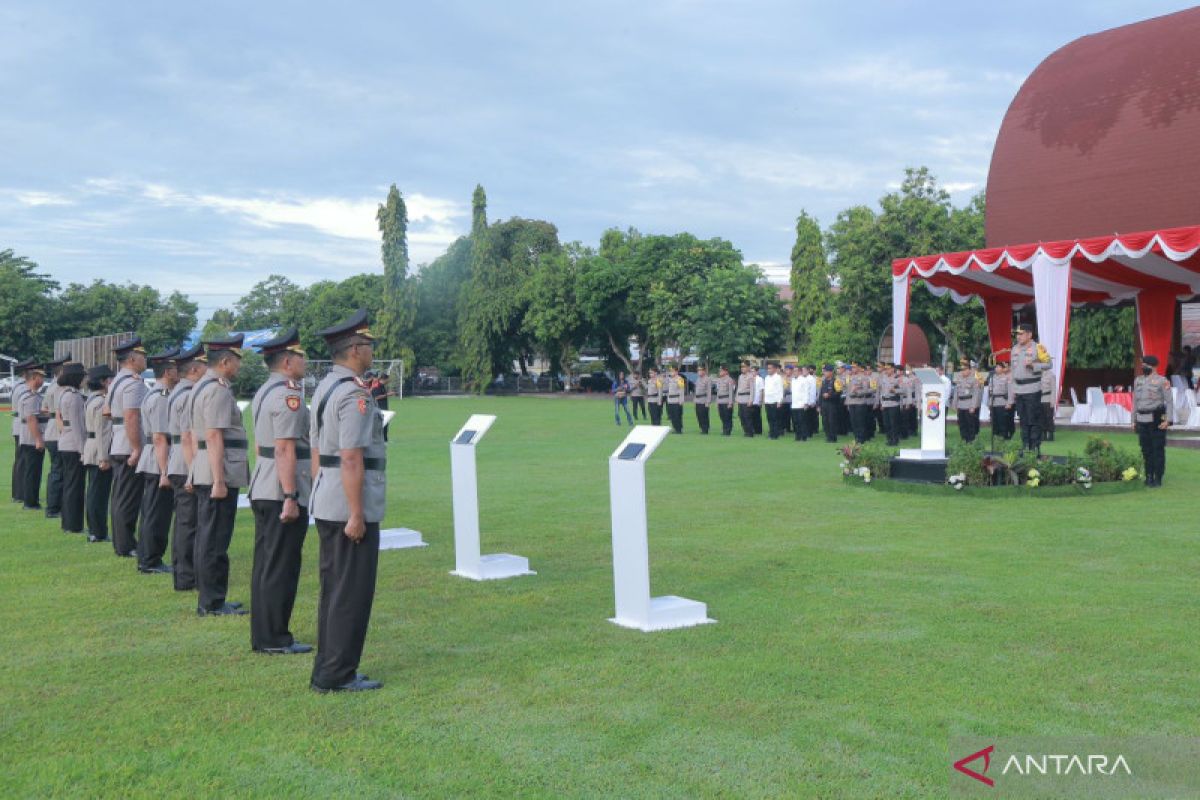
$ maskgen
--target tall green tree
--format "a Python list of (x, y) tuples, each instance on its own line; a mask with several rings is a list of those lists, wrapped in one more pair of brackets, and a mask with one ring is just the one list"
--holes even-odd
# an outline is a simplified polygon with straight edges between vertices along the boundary
[(465, 236), (456, 240), (445, 253), (418, 271), (414, 278), (418, 297), (411, 345), (414, 352), (414, 366), (435, 366), (444, 374), (456, 374), (460, 370), (456, 355), (458, 351), (460, 298), (470, 276), (472, 247), (470, 238)]
[(693, 285), (687, 294), (695, 300), (681, 311), (688, 323), (684, 346), (689, 350), (694, 348), (703, 362), (715, 366), (720, 364), (735, 365), (740, 357), (750, 354), (764, 356), (781, 348), (787, 337), (788, 326), (784, 308), (775, 287), (764, 280), (761, 271), (753, 265), (744, 266), (740, 263), (720, 266), (687, 279)]
[(477, 184), (472, 197), (472, 213), (470, 277), (464, 286), (460, 300), (459, 358), (462, 375), (467, 385), (482, 393), (496, 375), (492, 355), (492, 335), (489, 323), (487, 285), (497, 268), (492, 239), (487, 220), (487, 198), (483, 187)]
[[(624, 231), (610, 229), (603, 233), (597, 254), (581, 259), (578, 269), (577, 301), (592, 336), (603, 342), (607, 349), (624, 367), (628, 374), (640, 372), (645, 366), (655, 363), (653, 346), (650, 341), (648, 326), (641, 313), (650, 288), (650, 277), (637, 261), (635, 255), (642, 236), (635, 228)], [(635, 362), (630, 350), (631, 340), (638, 345), (640, 358)]]
[(299, 326), (302, 345), (311, 358), (328, 359), (330, 354), (324, 339), (317, 335), (318, 331), (341, 321), (360, 308), (366, 308), (371, 321), (377, 320), (381, 312), (384, 294), (384, 276), (377, 274), (357, 274), (340, 281), (319, 281), (308, 288), (308, 310)]
[(196, 324), (197, 305), (178, 292), (173, 293), (164, 299), (155, 287), (130, 283), (114, 284), (97, 278), (90, 284), (73, 283), (67, 286), (58, 299), (56, 318), (59, 322), (55, 338), (78, 338), (111, 334), (126, 331), (136, 331), (141, 335), (148, 350), (154, 351), (180, 345)]
[(237, 330), (254, 330), (285, 327), (298, 324), (305, 311), (307, 296), (306, 291), (284, 275), (272, 274), (252, 287), (250, 291), (234, 304), (234, 325)]
[(791, 252), (791, 268), (789, 281), (793, 296), (789, 312), (790, 333), (793, 344), (801, 351), (807, 347), (812, 326), (820, 320), (828, 318), (832, 301), (830, 271), (821, 230), (818, 221), (802, 209), (796, 221), (796, 239)]
[(52, 346), (55, 330), (55, 321), (53, 292), (58, 289), (59, 284), (38, 270), (38, 265), (27, 258), (15, 255), (13, 250), (0, 250), (0, 352), (15, 358), (49, 358), (52, 354)]
[(561, 252), (553, 252), (541, 256), (526, 285), (527, 300), (523, 326), (525, 332), (549, 359), (551, 373), (558, 374), (569, 370), (573, 354), (582, 342), (586, 330), (576, 297), (579, 261), (591, 254), (578, 243), (571, 243)]
[(413, 359), (410, 338), (416, 315), (417, 294), (408, 274), (409, 258), (407, 235), (408, 218), (405, 202), (396, 185), (392, 183), (384, 204), (380, 205), (377, 212), (377, 222), (382, 238), (381, 252), (384, 269), (384, 298), (378, 324), (378, 348), (380, 357)]

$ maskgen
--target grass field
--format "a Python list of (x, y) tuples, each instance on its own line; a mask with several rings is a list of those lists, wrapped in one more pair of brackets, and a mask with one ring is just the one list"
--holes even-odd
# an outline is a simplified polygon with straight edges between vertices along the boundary
[[(613, 611), (607, 458), (624, 433), (601, 400), (405, 399), (392, 426), (387, 525), (419, 528), (429, 548), (381, 553), (376, 601), (362, 669), (386, 684), (378, 693), (318, 696), (307, 689), (311, 657), (264, 657), (250, 653), (247, 618), (196, 618), (194, 595), (174, 593), (168, 576), (142, 576), (107, 544), (91, 545), (7, 501), (11, 437), (0, 442), (0, 797), (733, 797), (941, 797), (948, 792), (948, 735), (1194, 735), (1200, 715), (1197, 493), (1200, 453), (1171, 449), (1165, 488), (1110, 496), (994, 502), (876, 492), (844, 486), (833, 445), (698, 436), (688, 407), (686, 436), (668, 438), (648, 467), (652, 591), (704, 600), (719, 624), (650, 635), (608, 624)], [(500, 415), (478, 454), (483, 551), (527, 555), (538, 576), (482, 584), (454, 578), (448, 440), (471, 411)], [(301, 641), (315, 641), (317, 537), (310, 529), (293, 628)], [(242, 512), (233, 543), (230, 599), (248, 601), (253, 521)], [(1084, 435), (1067, 433), (1049, 452), (1083, 451)]]

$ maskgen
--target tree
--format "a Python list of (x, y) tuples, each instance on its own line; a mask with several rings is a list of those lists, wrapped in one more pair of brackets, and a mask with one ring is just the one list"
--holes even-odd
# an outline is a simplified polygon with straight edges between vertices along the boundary
[(56, 316), (53, 312), (54, 304), (52, 293), (58, 289), (58, 284), (47, 276), (38, 272), (38, 265), (25, 257), (18, 256), (11, 249), (0, 251), (0, 351), (14, 358), (47, 358), (51, 356)]
[(789, 316), (791, 339), (798, 349), (805, 349), (809, 340), (809, 331), (815, 323), (829, 316), (832, 298), (829, 267), (819, 222), (802, 210), (796, 221), (796, 240), (791, 253), (790, 285), (793, 294)]
[(195, 328), (197, 305), (178, 292), (173, 293), (164, 301), (158, 290), (152, 287), (130, 283), (119, 285), (98, 279), (87, 285), (72, 283), (60, 294), (56, 316), (59, 321), (58, 338), (77, 338), (106, 335), (126, 331), (134, 331), (140, 334), (148, 351), (153, 352), (180, 345), (189, 333)]
[[(613, 229), (603, 232), (598, 253), (581, 259), (578, 267), (577, 300), (587, 326), (597, 337), (602, 338), (612, 356), (621, 362), (629, 374), (638, 373), (646, 363), (654, 363), (653, 351), (648, 346), (649, 333), (645, 324), (639, 317), (639, 308), (649, 291), (649, 277), (639, 271), (632, 256), (642, 235), (632, 228), (625, 232)], [(629, 348), (631, 338), (639, 344), (640, 358), (635, 369)]]
[(1073, 310), (1070, 317), (1067, 361), (1069, 367), (1090, 368), (1132, 368), (1136, 316), (1134, 307), (1114, 308), (1100, 306)]
[(459, 366), (457, 361), (460, 299), (470, 275), (472, 245), (468, 236), (456, 240), (444, 254), (419, 270), (415, 277), (417, 298), (416, 313), (410, 344), (414, 352), (414, 366), (436, 366), (445, 374), (458, 372)]
[(762, 281), (762, 272), (755, 266), (744, 266), (739, 264), (720, 267), (689, 278), (692, 286), (688, 294), (693, 300), (682, 311), (687, 321), (686, 341), (689, 348), (695, 348), (702, 360), (710, 364), (736, 364), (742, 356), (750, 354), (764, 356), (779, 349), (783, 344), (787, 327), (787, 319), (775, 287)]
[(233, 324), (237, 330), (256, 330), (270, 328), (280, 328), (298, 324), (305, 310), (306, 291), (286, 277), (275, 273), (251, 287), (250, 291), (235, 303)]
[(396, 185), (392, 183), (385, 204), (380, 205), (377, 212), (377, 223), (382, 236), (381, 252), (384, 269), (384, 296), (378, 322), (378, 348), (382, 358), (404, 358), (411, 361), (413, 354), (409, 340), (416, 315), (417, 294), (408, 275), (409, 259), (407, 236), (408, 219), (405, 202)]
[(345, 319), (359, 308), (367, 309), (369, 319), (373, 323), (379, 319), (384, 295), (384, 276), (377, 274), (358, 274), (341, 281), (319, 281), (308, 288), (308, 310), (299, 325), (302, 345), (310, 358), (327, 359), (331, 356), (325, 341), (317, 332)]
[(579, 243), (571, 243), (563, 252), (543, 254), (526, 284), (526, 311), (523, 322), (524, 331), (549, 358), (552, 374), (569, 371), (572, 353), (581, 343), (585, 330), (576, 298), (579, 260), (589, 254)]
[(196, 326), (198, 305), (177, 291), (172, 293), (145, 317), (137, 329), (147, 346), (158, 351), (169, 347), (180, 346)]
[(493, 246), (487, 222), (487, 206), (486, 193), (481, 185), (476, 185), (472, 200), (471, 261), (470, 276), (460, 299), (459, 357), (462, 374), (467, 384), (482, 394), (495, 376), (487, 315), (486, 282), (496, 268)]

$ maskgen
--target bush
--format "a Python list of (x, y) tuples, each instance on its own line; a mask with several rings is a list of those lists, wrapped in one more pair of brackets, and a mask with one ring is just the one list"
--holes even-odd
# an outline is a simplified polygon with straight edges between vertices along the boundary
[(844, 470), (851, 474), (862, 467), (869, 470), (872, 478), (885, 478), (890, 477), (891, 459), (898, 455), (899, 450), (891, 447), (882, 442), (870, 442), (863, 444), (852, 443), (841, 448), (845, 463)]
[(978, 442), (968, 443), (963, 442), (956, 446), (950, 453), (947, 464), (947, 476), (961, 474), (965, 476), (965, 484), (971, 486), (985, 486), (990, 484), (989, 475), (984, 465), (985, 452), (982, 443)]
[(1140, 456), (1122, 448), (1114, 447), (1111, 442), (1096, 436), (1091, 436), (1085, 447), (1085, 458), (1082, 465), (1090, 469), (1094, 480), (1098, 482), (1118, 481), (1123, 479), (1123, 473), (1131, 467), (1140, 475), (1142, 463)]

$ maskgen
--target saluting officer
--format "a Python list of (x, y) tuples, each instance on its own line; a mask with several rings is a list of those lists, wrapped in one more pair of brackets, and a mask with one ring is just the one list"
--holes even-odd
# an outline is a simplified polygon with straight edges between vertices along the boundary
[(954, 375), (954, 403), (960, 435), (963, 441), (969, 443), (974, 441), (979, 431), (979, 408), (981, 404), (982, 385), (977, 376), (972, 364), (964, 357), (960, 361), (960, 371)]
[(83, 364), (72, 362), (64, 365), (60, 371), (58, 380), (59, 390), (57, 405), (60, 430), (58, 445), (62, 474), (61, 529), (68, 533), (82, 533), (84, 529), (85, 479), (81, 458), (86, 439), (86, 428), (84, 416), (85, 401), (79, 389), (85, 374)]
[(205, 341), (208, 364), (207, 374), (192, 390), (192, 428), (197, 441), (198, 451), (192, 463), (191, 480), (197, 499), (197, 529), (195, 549), (196, 582), (199, 593), (197, 612), (198, 616), (246, 614), (241, 604), (227, 602), (229, 566), (228, 552), (236, 517), (238, 490), (249, 483), (247, 436), (231, 383), (241, 367), (243, 335)]
[(669, 368), (669, 373), (666, 383), (667, 409), (668, 417), (674, 434), (683, 434), (683, 405), (686, 395), (686, 380), (679, 374), (677, 365), (672, 364)]
[(143, 446), (141, 406), (147, 391), (141, 375), (146, 367), (146, 353), (139, 336), (135, 337), (113, 348), (120, 368), (110, 387), (107, 398), (107, 413), (113, 424), (113, 434), (109, 459), (112, 465), (113, 479), (111, 506), (112, 539), (115, 552), (119, 557), (133, 557), (137, 549), (136, 529), (142, 497), (143, 481), (136, 473)]
[(196, 590), (195, 547), (197, 524), (197, 497), (188, 477), (199, 447), (192, 432), (192, 413), (191, 400), (196, 383), (202, 380), (207, 370), (207, 361), (202, 344), (198, 344), (180, 353), (176, 360), (180, 379), (167, 398), (168, 414), (168, 427), (171, 443), (168, 459), (168, 475), (172, 486), (174, 527), (171, 545), (174, 590), (179, 591)]
[(710, 426), (710, 404), (712, 400), (713, 381), (708, 375), (706, 367), (699, 365), (697, 378), (694, 388), (694, 400), (696, 417), (701, 434), (708, 435)]
[(1144, 460), (1145, 484), (1149, 487), (1160, 487), (1165, 469), (1165, 449), (1167, 428), (1174, 422), (1174, 405), (1170, 382), (1164, 377), (1154, 372), (1159, 362), (1154, 355), (1143, 355), (1142, 360), (1142, 374), (1135, 379), (1133, 389), (1134, 415), (1134, 427), (1137, 433)]
[(34, 362), (30, 358), (16, 363), (13, 368), (17, 382), (14, 386), (10, 398), (12, 418), (12, 433), (14, 441), (14, 456), (11, 481), (11, 498), (13, 503), (22, 503), (24, 498), (25, 480), (23, 461), (24, 452), (21, 447), (24, 429), (24, 420), (21, 414), (21, 408), (24, 397), (28, 390), (25, 384), (25, 373), (32, 367)]
[(22, 452), (23, 510), (41, 510), (40, 494), (45, 448), (44, 432), (48, 418), (43, 409), (40, 391), (45, 382), (45, 372), (42, 364), (26, 363), (24, 386), (26, 390), (22, 395), (19, 411), (23, 422), (20, 446)]
[(721, 422), (723, 436), (731, 436), (733, 421), (733, 405), (736, 388), (736, 383), (729, 373), (727, 366), (721, 365), (719, 369), (719, 375), (716, 381), (716, 401), (719, 418)]
[(289, 628), (301, 569), (302, 550), (308, 527), (312, 467), (310, 443), (310, 413), (304, 403), (302, 383), (306, 367), (306, 354), (300, 345), (299, 332), (294, 326), (261, 345), (260, 351), (271, 374), (252, 399), (251, 410), (258, 456), (248, 492), (255, 520), (255, 539), (251, 587), (250, 635), (252, 650), (272, 654), (299, 654), (311, 652), (313, 646), (297, 642)]
[(137, 469), (143, 483), (138, 544), (138, 570), (144, 574), (169, 574), (173, 570), (162, 561), (167, 550), (174, 504), (174, 495), (169, 476), (169, 458), (171, 443), (169, 416), (169, 395), (178, 381), (177, 359), (179, 348), (173, 348), (147, 358), (157, 380), (154, 389), (146, 394), (142, 404), (143, 448)]
[(319, 332), (329, 345), (334, 366), (314, 391), (310, 438), (320, 465), (312, 489), (311, 507), (320, 541), (320, 598), (318, 612), (318, 640), (310, 687), (317, 692), (373, 690), (383, 685), (358, 673), (374, 597), (379, 549), (379, 527), (386, 510), (386, 451), (383, 441), (381, 420), (361, 376), (372, 364), (374, 336), (370, 332), (365, 309), (357, 311), (351, 318)]
[(63, 365), (72, 358), (69, 353), (66, 357), (47, 362), (45, 366), (48, 382), (43, 391), (42, 410), (48, 417), (44, 435), (49, 464), (49, 470), (46, 483), (46, 503), (45, 514), (47, 518), (55, 519), (60, 517), (62, 501), (63, 481), (62, 463), (59, 454), (58, 442), (61, 432), (59, 425), (58, 404), (60, 389), (58, 378)]
[(1015, 384), (1016, 409), (1021, 419), (1022, 449), (1036, 451), (1040, 450), (1041, 434), (1041, 373), (1049, 369), (1051, 357), (1042, 345), (1033, 340), (1033, 324), (1023, 323), (1018, 326), (1018, 341), (1011, 349), (1011, 362), (1012, 378)]
[(104, 412), (106, 405), (108, 388), (115, 374), (106, 363), (90, 368), (87, 372), (87, 387), (90, 393), (84, 407), (86, 438), (82, 458), (87, 480), (85, 499), (85, 520), (89, 544), (108, 541), (109, 504), (112, 484), (112, 473), (110, 455), (113, 427), (110, 419)]
[(663, 383), (656, 369), (650, 369), (646, 387), (646, 400), (648, 405), (651, 423), (653, 425), (661, 425), (663, 402)]
[(752, 438), (755, 434), (755, 429), (753, 419), (753, 403), (755, 386), (754, 382), (755, 376), (751, 374), (751, 368), (749, 362), (742, 362), (741, 369), (736, 388), (736, 401), (738, 406), (739, 420), (744, 436)]

